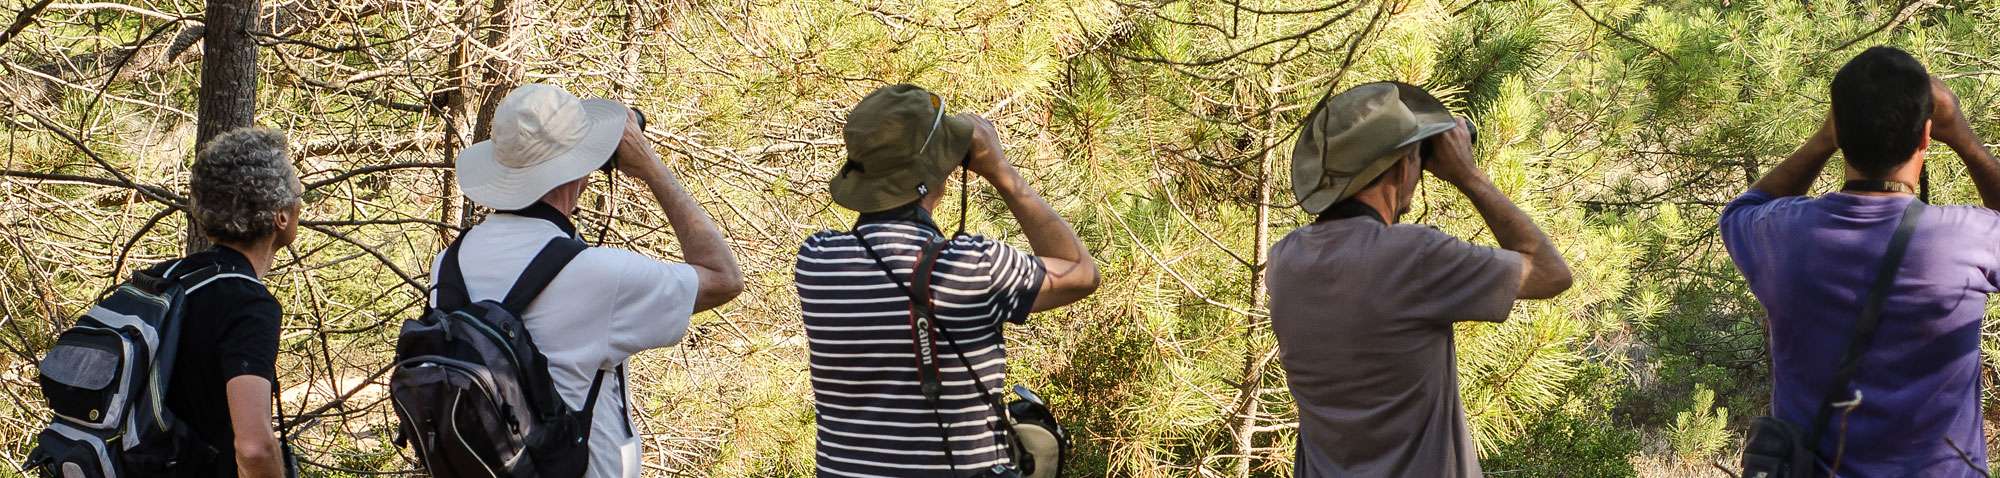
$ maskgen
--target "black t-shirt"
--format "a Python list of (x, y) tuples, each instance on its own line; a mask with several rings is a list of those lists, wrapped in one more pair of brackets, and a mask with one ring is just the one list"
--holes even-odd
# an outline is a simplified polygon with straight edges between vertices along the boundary
[[(239, 278), (224, 278), (204, 285), (186, 298), (178, 352), (166, 399), (168, 409), (186, 423), (194, 435), (219, 451), (211, 476), (232, 477), (237, 476), (233, 446), (233, 434), (225, 384), (232, 378), (247, 375), (262, 377), (275, 383), (275, 364), (281, 318), (281, 306), (261, 283)], [(251, 264), (240, 252), (218, 245), (213, 249), (186, 257), (174, 269), (175, 276), (212, 265), (220, 265), (242, 275), (255, 276)], [(155, 274), (162, 273), (175, 262), (169, 261), (148, 270)]]

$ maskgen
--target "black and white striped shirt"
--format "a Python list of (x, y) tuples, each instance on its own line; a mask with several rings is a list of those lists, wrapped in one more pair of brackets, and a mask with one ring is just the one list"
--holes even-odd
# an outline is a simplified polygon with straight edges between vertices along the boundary
[[(917, 209), (888, 220), (865, 220), (854, 233), (824, 231), (809, 238), (799, 252), (795, 277), (811, 354), (810, 367), (817, 417), (817, 467), (819, 476), (861, 477), (956, 476), (1008, 462), (998, 431), (999, 417), (983, 398), (964, 362), (979, 373), (978, 382), (1000, 397), (1006, 376), (1002, 323), (1025, 321), (1043, 279), (1044, 268), (1039, 259), (998, 241), (976, 236), (961, 237), (944, 244), (932, 276), (932, 288), (939, 328), (956, 341), (966, 360), (962, 362), (942, 336), (937, 338), (942, 390), (936, 413), (920, 392), (907, 297), (862, 248), (855, 235), (862, 234), (905, 286), (923, 242), (943, 239), (925, 213)], [(946, 462), (939, 425), (940, 417), (947, 426), (954, 464)]]

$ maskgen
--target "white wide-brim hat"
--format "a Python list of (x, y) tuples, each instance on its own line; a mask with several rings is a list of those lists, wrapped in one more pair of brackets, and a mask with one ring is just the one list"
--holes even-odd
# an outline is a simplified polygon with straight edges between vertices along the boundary
[(512, 90), (495, 109), (490, 139), (471, 145), (459, 154), (456, 164), (456, 179), (463, 194), (477, 204), (498, 210), (518, 210), (533, 204), (552, 189), (585, 176), (603, 166), (615, 152), (629, 120), (629, 108), (618, 102), (601, 99), (581, 100), (559, 87), (545, 84), (527, 84)]

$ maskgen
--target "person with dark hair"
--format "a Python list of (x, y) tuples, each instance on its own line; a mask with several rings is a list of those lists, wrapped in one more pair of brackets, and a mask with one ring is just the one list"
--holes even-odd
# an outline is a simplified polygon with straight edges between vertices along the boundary
[(213, 462), (182, 464), (190, 477), (282, 477), (281, 447), (272, 425), (272, 402), (276, 381), (276, 360), (282, 310), (278, 301), (261, 282), (274, 264), (276, 251), (290, 245), (297, 236), (303, 187), (287, 153), (284, 134), (267, 128), (237, 129), (212, 138), (200, 151), (190, 173), (191, 216), (197, 230), (216, 245), (211, 249), (151, 267), (148, 272), (155, 277), (219, 266), (221, 272), (205, 283), (192, 286), (186, 300), (178, 351), (165, 400), (168, 409), (186, 423), (193, 437), (216, 450)]
[(1836, 142), (1850, 167), (1867, 177), (1883, 177), (1910, 160), (1913, 152), (1923, 152), (1928, 145), (1927, 129), (1933, 112), (1932, 79), (1924, 67), (1908, 54), (1894, 48), (1876, 47), (1865, 51), (1845, 65), (1836, 75), (1831, 85), (1834, 125), (1837, 131), (1868, 132), (1864, 134), (1837, 135)]
[[(1874, 46), (1841, 67), (1831, 85), (1832, 109), (1822, 126), (1800, 148), (1723, 209), (1719, 224), (1725, 247), (1765, 310), (1773, 379), (1771, 416), (1803, 432), (1804, 447), (1817, 456), (1815, 475), (1963, 477), (1984, 476), (1987, 458), (1980, 408), (1980, 334), (1986, 301), (2000, 286), (2000, 167), (1967, 123), (1952, 92), (1906, 52)], [(1959, 156), (1984, 203), (1984, 207), (1924, 205), (1918, 197), (1930, 140), (1942, 142)], [(1836, 149), (1847, 159), (1842, 190), (1815, 197), (1805, 196)]]
[[(1300, 477), (1479, 477), (1482, 473), (1459, 393), (1453, 326), (1462, 322), (1504, 322), (1518, 299), (1551, 299), (1569, 288), (1573, 280), (1565, 260), (1547, 236), (1474, 163), (1470, 123), (1455, 117), (1435, 97), (1415, 85), (1375, 81), (1325, 98), (1304, 122), (1292, 156), (1292, 186), (1302, 209), (1318, 218), (1288, 234), (1270, 249), (1269, 271), (1271, 323), (1300, 419), (1294, 471)], [(1403, 222), (1425, 171), (1454, 186), (1475, 207), (1501, 247), (1478, 246), (1429, 226)]]

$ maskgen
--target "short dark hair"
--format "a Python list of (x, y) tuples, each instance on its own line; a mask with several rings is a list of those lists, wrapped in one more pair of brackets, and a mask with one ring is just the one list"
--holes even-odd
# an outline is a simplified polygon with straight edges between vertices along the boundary
[(1933, 109), (1930, 76), (1924, 66), (1907, 52), (1893, 47), (1877, 46), (1862, 52), (1843, 66), (1835, 76), (1831, 86), (1832, 104), (1838, 144), (1849, 165), (1864, 175), (1874, 177), (1885, 175), (1909, 160), (1912, 154), (1928, 141), (1924, 129)]

